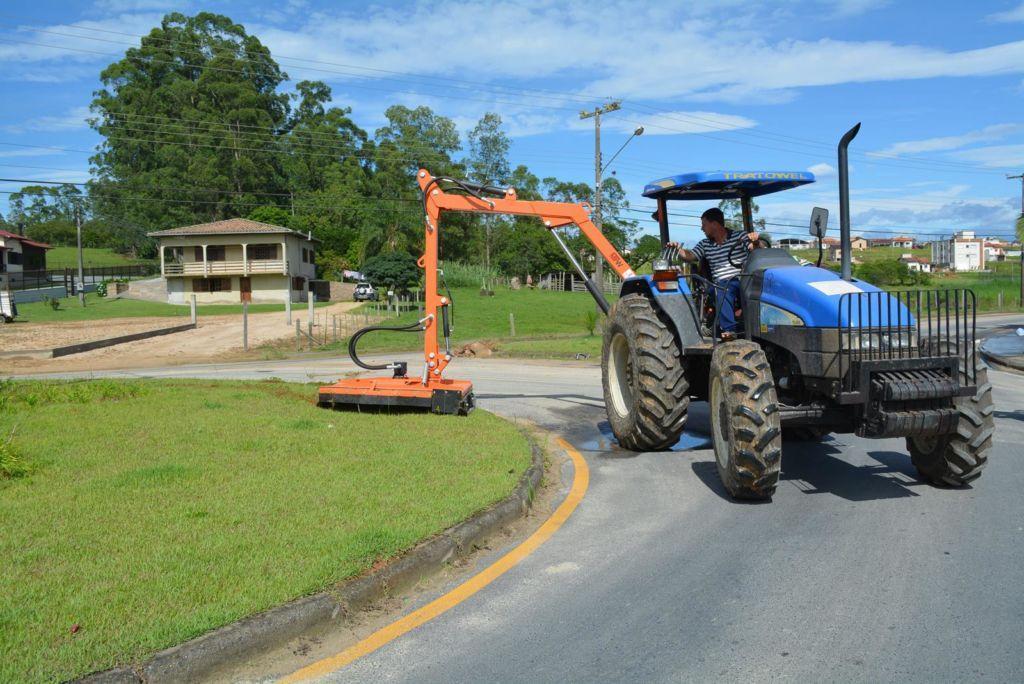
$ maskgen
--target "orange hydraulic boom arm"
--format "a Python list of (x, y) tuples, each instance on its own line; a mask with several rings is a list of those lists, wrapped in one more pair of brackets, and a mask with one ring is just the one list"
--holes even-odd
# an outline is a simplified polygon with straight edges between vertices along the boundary
[[(564, 249), (576, 268), (582, 273), (582, 269), (554, 229), (576, 224), (621, 278), (632, 277), (635, 273), (592, 222), (588, 204), (519, 200), (514, 189), (487, 187), (453, 179), (433, 177), (426, 169), (420, 169), (416, 177), (423, 196), (425, 241), (425, 251), (416, 264), (425, 271), (425, 310), (419, 326), (424, 333), (424, 364), (422, 373), (417, 379), (404, 376), (404, 364), (397, 363), (387, 366), (397, 370), (394, 378), (363, 378), (344, 380), (320, 389), (320, 406), (356, 405), (413, 406), (427, 408), (439, 413), (467, 413), (473, 406), (472, 386), (468, 381), (450, 380), (442, 378), (443, 371), (452, 359), (448, 320), (449, 299), (438, 293), (439, 228), (442, 211), (535, 216), (540, 219)], [(607, 311), (607, 303), (584, 274), (585, 282), (600, 305)], [(438, 341), (438, 316), (440, 312), (445, 348), (442, 353)], [(443, 181), (469, 194), (447, 193), (441, 185)]]

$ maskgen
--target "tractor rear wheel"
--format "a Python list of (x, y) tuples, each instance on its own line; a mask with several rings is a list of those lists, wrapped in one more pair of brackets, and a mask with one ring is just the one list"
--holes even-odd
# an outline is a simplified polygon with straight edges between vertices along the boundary
[(719, 475), (724, 485), (733, 497), (746, 499), (768, 499), (774, 494), (780, 474), (781, 462), (782, 434), (775, 387), (767, 358), (759, 345), (749, 340), (738, 340), (717, 345), (711, 359), (709, 399), (712, 439)]
[(602, 382), (607, 414), (614, 435), (622, 447), (636, 451), (653, 451), (669, 449), (677, 442), (685, 426), (689, 401), (689, 385), (685, 376), (679, 344), (669, 326), (643, 294), (629, 294), (617, 301), (609, 313), (603, 339), (602, 368)]
[[(927, 437), (909, 437), (906, 441), (913, 463), (922, 477), (936, 485), (961, 486), (979, 477), (988, 460), (988, 452), (991, 447), (994, 430), (992, 387), (988, 380), (987, 367), (975, 354), (975, 375), (977, 390), (973, 396), (954, 398), (954, 407), (958, 410), (959, 418), (956, 433)], [(967, 385), (971, 379), (964, 369), (960, 369), (960, 385)], [(950, 346), (941, 349), (940, 354), (956, 354), (955, 348)]]

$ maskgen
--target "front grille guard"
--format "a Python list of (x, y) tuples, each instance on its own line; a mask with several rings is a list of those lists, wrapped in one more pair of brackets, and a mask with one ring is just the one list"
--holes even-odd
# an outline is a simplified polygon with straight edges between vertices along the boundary
[[(851, 372), (855, 364), (942, 357), (954, 357), (965, 374), (966, 384), (976, 385), (976, 296), (970, 289), (936, 289), (845, 293), (840, 296), (838, 314), (839, 350), (838, 358), (842, 392), (854, 392), (868, 389), (860, 386), (863, 373)], [(866, 365), (884, 367), (885, 363), (870, 363)]]

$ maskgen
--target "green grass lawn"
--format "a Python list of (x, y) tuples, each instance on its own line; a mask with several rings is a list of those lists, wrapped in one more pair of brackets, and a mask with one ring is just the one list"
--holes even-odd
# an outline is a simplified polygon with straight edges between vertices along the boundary
[(357, 575), (509, 494), (531, 460), (528, 441), (513, 425), (480, 410), (465, 418), (416, 414), (380, 415), (328, 411), (314, 406), (315, 386), (273, 382), (143, 381), (9, 382), (0, 387), (0, 568), (0, 681), (61, 681), (115, 665), (143, 660), (150, 654), (230, 622)]
[[(510, 342), (520, 338), (544, 337), (567, 340), (588, 335), (586, 320), (588, 313), (596, 310), (595, 302), (588, 293), (570, 293), (541, 290), (514, 290), (497, 288), (493, 297), (481, 297), (477, 288), (453, 288), (455, 326), (453, 333), (453, 346), (479, 340)], [(411, 333), (385, 333), (370, 333), (360, 341), (359, 349), (366, 352), (422, 349), (422, 335)], [(414, 322), (420, 317), (415, 312), (382, 321), (382, 325), (399, 325)], [(514, 314), (516, 337), (512, 338), (509, 320), (509, 313)], [(329, 349), (347, 349), (347, 340), (331, 345)], [(570, 342), (564, 353), (575, 348)], [(511, 348), (522, 348), (518, 343)]]
[[(105, 298), (99, 297), (94, 293), (87, 293), (86, 306), (82, 307), (76, 297), (59, 299), (60, 308), (54, 311), (48, 303), (40, 302), (18, 304), (19, 321), (35, 323), (62, 322), (137, 317), (190, 317), (190, 306), (138, 300)], [(198, 316), (241, 314), (242, 304), (210, 304), (197, 306)], [(283, 312), (286, 308), (283, 304), (253, 304), (249, 306), (249, 313)], [(307, 303), (293, 303), (293, 310), (298, 317), (303, 317)], [(329, 306), (332, 302), (318, 302), (315, 307)]]
[[(101, 248), (83, 248), (83, 264), (85, 268), (117, 266), (126, 266), (135, 264), (152, 263), (152, 260), (135, 260), (109, 249)], [(78, 264), (77, 247), (55, 247), (47, 251), (46, 264), (48, 269), (77, 268)]]

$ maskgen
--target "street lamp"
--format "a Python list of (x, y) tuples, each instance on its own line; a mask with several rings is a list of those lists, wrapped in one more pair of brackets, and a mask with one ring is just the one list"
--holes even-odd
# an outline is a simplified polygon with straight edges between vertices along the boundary
[(636, 128), (632, 135), (625, 141), (601, 170), (602, 173), (607, 170), (616, 157), (620, 154), (633, 138), (641, 135), (645, 132), (643, 126), (641, 126)]

